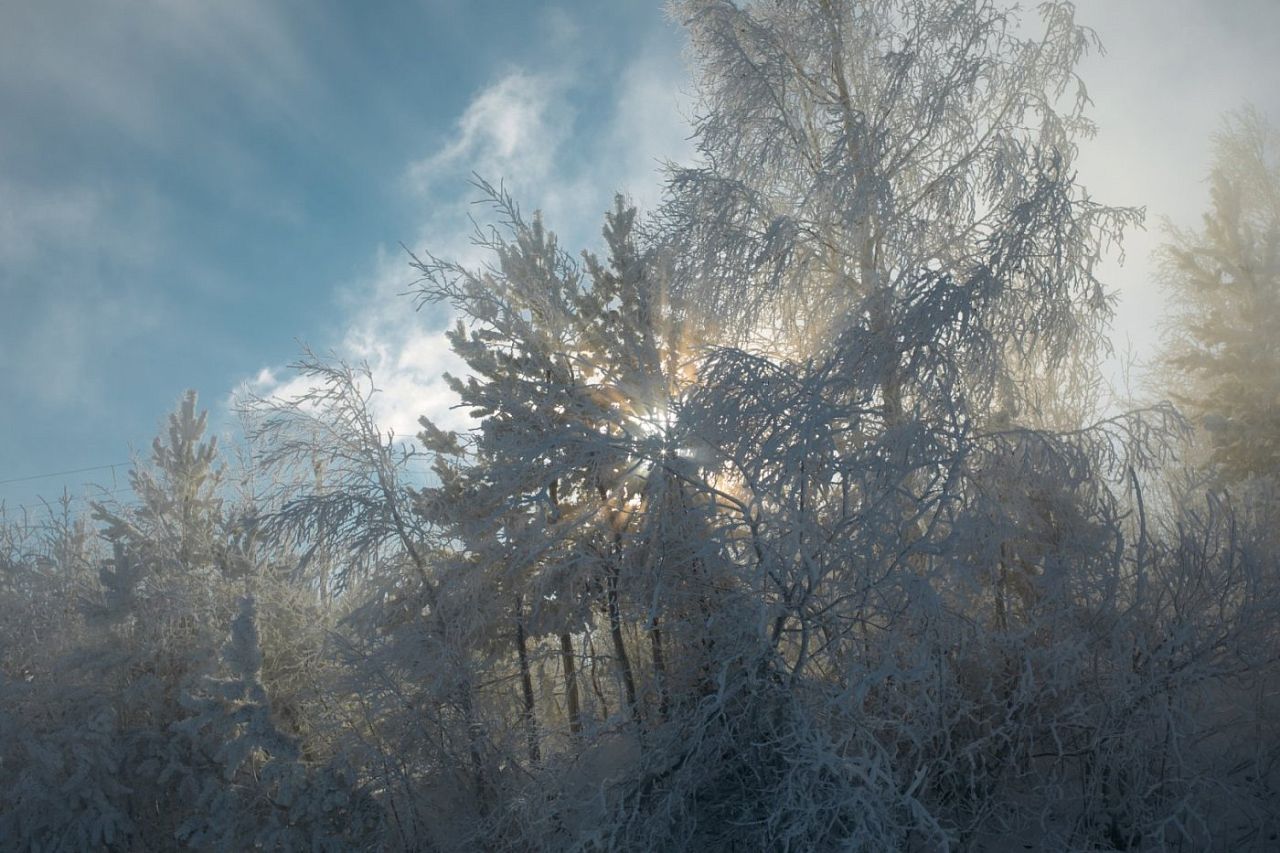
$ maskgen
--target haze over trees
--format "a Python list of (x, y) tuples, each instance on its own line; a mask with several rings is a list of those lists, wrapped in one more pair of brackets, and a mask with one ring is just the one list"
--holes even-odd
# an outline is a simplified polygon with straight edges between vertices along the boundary
[(1209, 441), (1209, 463), (1228, 483), (1257, 478), (1274, 482), (1280, 473), (1280, 310), (1280, 139), (1260, 114), (1248, 109), (1230, 115), (1216, 136), (1211, 182), (1211, 207), (1200, 231), (1171, 230), (1171, 239), (1163, 251), (1163, 275), (1179, 307), (1165, 359), (1177, 389), (1174, 399), (1201, 422)]
[[(500, 185), (476, 182), (490, 214), (475, 236), (488, 261), (475, 269), (424, 251), (412, 257), (415, 298), (455, 313), (450, 342), (467, 369), (449, 382), (476, 426), (450, 433), (426, 418), (413, 445), (382, 432), (371, 412), (375, 376), (308, 350), (296, 366), (310, 390), (293, 399), (245, 399), (246, 459), (235, 465), (218, 450), (190, 393), (130, 478), (134, 500), (95, 503), (91, 516), (7, 517), (0, 550), (0, 842), (31, 850), (1268, 850), (1280, 836), (1280, 625), (1274, 504), (1221, 482), (1274, 477), (1273, 315), (1277, 284), (1277, 184), (1261, 121), (1246, 114), (1223, 135), (1206, 235), (1176, 235), (1169, 273), (1195, 318), (1171, 363), (1197, 378), (1179, 402), (1115, 413), (1097, 395), (1111, 301), (1095, 270), (1141, 213), (1100, 203), (1077, 180), (1073, 159), (1092, 131), (1075, 65), (1095, 39), (1060, 1), (1019, 17), (999, 3), (679, 0), (669, 10), (688, 30), (698, 83), (697, 165), (671, 167), (664, 204), (642, 213), (617, 196), (594, 250), (571, 254), (537, 213), (526, 215)], [(1207, 439), (1206, 476), (1185, 476), (1184, 451)], [(426, 457), (434, 472), (426, 486), (410, 466)]]

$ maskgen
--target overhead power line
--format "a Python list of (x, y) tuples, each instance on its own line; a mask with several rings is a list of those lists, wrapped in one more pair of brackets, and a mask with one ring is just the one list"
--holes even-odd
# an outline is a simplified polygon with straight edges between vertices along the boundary
[(116, 463), (55, 472), (44, 473), (0, 480), (0, 485), (4, 485), (83, 473), (95, 471), (114, 469), (132, 464), (127, 462)]

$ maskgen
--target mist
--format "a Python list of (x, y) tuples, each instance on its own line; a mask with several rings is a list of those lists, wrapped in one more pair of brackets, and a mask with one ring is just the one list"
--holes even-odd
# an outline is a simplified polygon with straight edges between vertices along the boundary
[[(664, 15), (541, 6), (497, 30), (426, 120), (375, 85), (412, 53), (388, 28), (317, 11), (290, 22), (266, 7), (197, 12), (180, 3), (59, 36), (66, 9), (22, 13), (16, 30), (80, 56), (80, 65), (54, 67), (30, 44), (14, 55), (0, 97), (33, 119), (17, 147), (0, 147), (0, 269), (8, 285), (8, 420), (0, 492), (0, 844), (13, 850), (967, 850), (1273, 850), (1280, 841), (1280, 413), (1280, 136), (1267, 33), (1280, 26), (1272, 4), (1104, 4), (671, 0)], [(502, 9), (428, 4), (434, 40), (482, 31)], [(111, 156), (86, 153), (61, 179), (73, 104)], [(342, 91), (316, 68), (325, 49), (348, 74)], [(186, 248), (194, 271), (168, 291), (160, 286)], [(110, 162), (122, 169), (116, 183), (86, 181)], [(387, 136), (355, 128), (355, 114), (380, 120)], [(163, 390), (171, 409), (137, 412)], [(107, 61), (112, 45), (152, 49)], [(607, 33), (617, 54), (593, 65)], [(299, 274), (287, 258), (315, 247)], [(204, 159), (176, 169), (181, 148)], [(186, 95), (210, 83), (204, 107)]]

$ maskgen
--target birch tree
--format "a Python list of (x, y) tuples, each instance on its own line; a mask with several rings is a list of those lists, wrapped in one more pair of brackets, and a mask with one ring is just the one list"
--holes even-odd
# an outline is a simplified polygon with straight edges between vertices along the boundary
[[(346, 675), (332, 686), (343, 700), (329, 710), (333, 725), (363, 733), (348, 744), (350, 760), (382, 778), (389, 792), (392, 831), (406, 844), (435, 820), (422, 790), (424, 777), (471, 794), (457, 800), (458, 820), (479, 822), (491, 804), (494, 767), (485, 724), (475, 696), (478, 669), (471, 653), (487, 625), (473, 606), (473, 577), (446, 571), (453, 563), (438, 530), (417, 510), (414, 489), (405, 481), (413, 450), (377, 425), (371, 403), (377, 390), (367, 367), (321, 358), (308, 350), (294, 367), (308, 385), (294, 397), (252, 398), (242, 402), (257, 463), (276, 483), (255, 526), (267, 537), (294, 547), (298, 556), (293, 570), (319, 588), (322, 598), (341, 597), (346, 624), (330, 638)], [(328, 562), (338, 570), (316, 574), (315, 567)]]
[(1094, 271), (1100, 254), (1140, 212), (1098, 204), (1077, 181), (1073, 167), (1078, 140), (1092, 135), (1086, 90), (1073, 68), (1097, 38), (1075, 22), (1070, 3), (1042, 3), (1030, 22), (1002, 4), (891, 0), (857, 4), (824, 0), (766, 3), (693, 0), (670, 6), (690, 34), (701, 98), (695, 136), (704, 165), (674, 171), (666, 215), (683, 272), (675, 286), (698, 291), (699, 320), (723, 327), (733, 341), (783, 354), (809, 355), (846, 330), (860, 326), (873, 340), (880, 401), (890, 422), (898, 420), (930, 379), (945, 372), (981, 407), (1019, 409), (1019, 390), (1006, 380), (1010, 355), (1037, 356), (1052, 366), (1099, 345), (1110, 302)]

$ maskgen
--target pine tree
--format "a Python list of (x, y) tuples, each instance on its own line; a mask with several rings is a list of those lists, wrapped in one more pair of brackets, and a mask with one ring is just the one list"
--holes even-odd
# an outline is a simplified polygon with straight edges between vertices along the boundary
[(299, 742), (280, 731), (273, 718), (270, 700), (260, 678), (262, 659), (253, 596), (244, 596), (221, 653), (221, 675), (206, 676), (199, 686), (186, 692), (181, 703), (192, 715), (173, 724), (172, 728), (191, 737), (211, 763), (191, 812), (175, 832), (178, 839), (197, 849), (345, 851), (372, 847), (377, 833), (376, 814), (367, 798), (361, 796), (347, 775), (332, 768), (310, 767), (302, 760)]
[(1210, 177), (1211, 208), (1198, 232), (1170, 228), (1170, 241), (1163, 249), (1161, 270), (1176, 307), (1165, 363), (1171, 374), (1170, 394), (1202, 425), (1208, 446), (1208, 462), (1225, 482), (1236, 483), (1257, 477), (1274, 483), (1280, 475), (1280, 152), (1277, 135), (1256, 110), (1246, 109), (1228, 116), (1214, 141), (1214, 162)]
[[(620, 695), (614, 704), (635, 720), (658, 709), (642, 707), (642, 682), (661, 681), (664, 664), (659, 623), (666, 596), (654, 595), (663, 536), (658, 520), (663, 491), (679, 492), (680, 409), (696, 355), (665, 296), (666, 280), (660, 259), (642, 246), (634, 210), (619, 196), (605, 220), (606, 259), (585, 252), (581, 264), (563, 252), (538, 215), (527, 223), (507, 195), (481, 184), (511, 232), (483, 238), (499, 259), (493, 270), (473, 271), (432, 258), (420, 262), (423, 298), (448, 302), (465, 318), (449, 337), (473, 375), (451, 381), (463, 404), (484, 420), (481, 430), (464, 444), (424, 420), (423, 440), (439, 454), (440, 487), (421, 494), (427, 516), (457, 536), (481, 563), (499, 572), (506, 599), (532, 602), (531, 613), (517, 617), (519, 634), (557, 634), (573, 733), (582, 729), (574, 637), (599, 626), (606, 634)], [(647, 643), (655, 674), (642, 677), (624, 630), (641, 612), (648, 612)], [(626, 614), (628, 600), (653, 602)], [(672, 571), (666, 593), (679, 586)], [(696, 512), (692, 497), (683, 514)]]
[(100, 637), (67, 662), (78, 671), (93, 672), (110, 698), (115, 740), (120, 750), (119, 778), (128, 791), (128, 813), (134, 817), (138, 844), (168, 844), (182, 815), (192, 808), (201, 783), (197, 758), (190, 740), (174, 734), (168, 726), (182, 717), (181, 696), (207, 672), (218, 644), (217, 625), (225, 623), (234, 607), (234, 587), (224, 558), (232, 533), (219, 490), (221, 473), (215, 439), (204, 440), (208, 414), (198, 411), (196, 392), (187, 392), (168, 420), (167, 430), (153, 441), (150, 465), (136, 463), (129, 477), (135, 503), (95, 502), (92, 506), (102, 537), (113, 553), (100, 567), (97, 595), (86, 596), (85, 612)]

